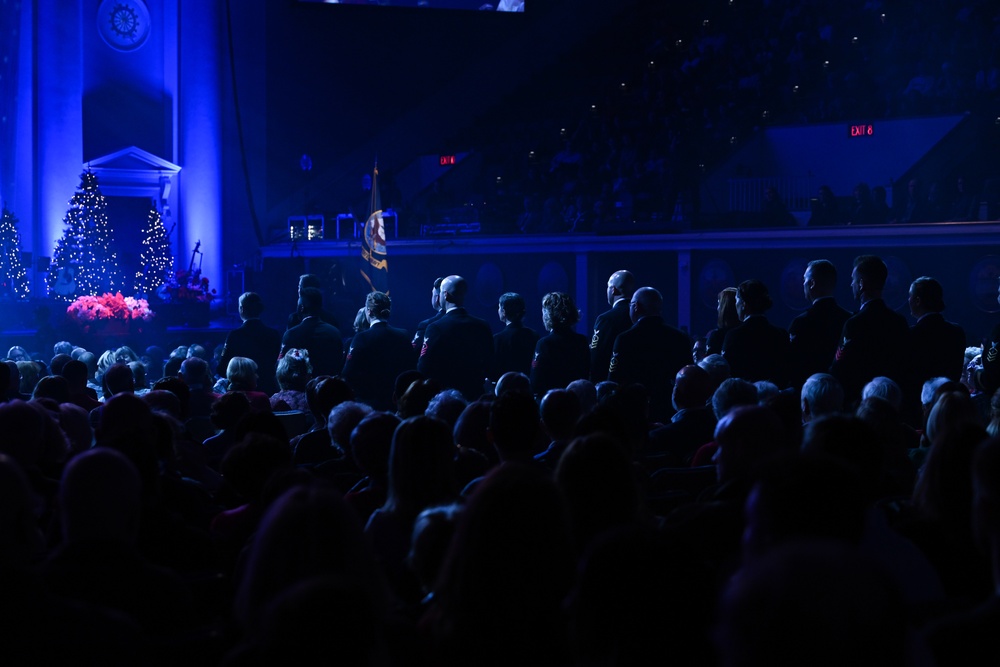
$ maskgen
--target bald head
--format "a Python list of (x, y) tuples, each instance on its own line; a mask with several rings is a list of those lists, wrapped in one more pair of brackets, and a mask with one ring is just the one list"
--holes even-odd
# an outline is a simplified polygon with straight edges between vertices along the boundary
[(635, 279), (632, 273), (626, 270), (620, 270), (613, 273), (608, 281), (607, 288), (608, 303), (613, 306), (616, 302), (622, 299), (630, 299), (635, 290)]
[(456, 275), (450, 275), (443, 280), (441, 284), (440, 295), (440, 301), (446, 310), (463, 305), (468, 288), (468, 283), (463, 277)]
[(712, 384), (709, 372), (697, 365), (689, 365), (682, 368), (677, 372), (672, 393), (672, 400), (674, 408), (678, 410), (687, 408), (704, 407), (712, 396)]
[(658, 316), (662, 314), (663, 304), (663, 299), (661, 293), (653, 287), (643, 287), (635, 291), (631, 299), (631, 306), (630, 313), (633, 323), (646, 316)]

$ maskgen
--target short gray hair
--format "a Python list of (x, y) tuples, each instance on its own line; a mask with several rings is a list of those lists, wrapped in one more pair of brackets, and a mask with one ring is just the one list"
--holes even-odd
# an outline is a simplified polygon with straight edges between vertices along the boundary
[(800, 399), (803, 403), (808, 402), (811, 417), (815, 418), (824, 415), (837, 413), (843, 411), (844, 397), (844, 391), (840, 382), (832, 375), (825, 373), (817, 373), (812, 375), (804, 382), (800, 394)]
[(892, 405), (895, 410), (900, 410), (903, 396), (902, 390), (898, 384), (890, 378), (883, 376), (879, 376), (874, 378), (863, 387), (862, 394), (862, 400), (874, 396), (885, 400)]

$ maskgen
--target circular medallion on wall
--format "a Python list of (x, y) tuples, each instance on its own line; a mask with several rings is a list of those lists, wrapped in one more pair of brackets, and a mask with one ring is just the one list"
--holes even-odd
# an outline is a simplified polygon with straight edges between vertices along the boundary
[(712, 259), (706, 262), (699, 273), (697, 287), (700, 302), (706, 307), (714, 311), (718, 305), (718, 295), (724, 288), (736, 286), (733, 270), (725, 260), (719, 259)]
[(108, 45), (117, 50), (126, 52), (136, 50), (144, 44), (150, 34), (150, 17), (148, 9), (143, 0), (102, 0), (97, 13), (97, 25), (100, 35)]
[(484, 262), (478, 270), (473, 287), (476, 300), (480, 306), (496, 308), (498, 296), (503, 293), (504, 280), (503, 272), (495, 262)]
[(791, 310), (802, 311), (808, 308), (812, 303), (805, 297), (803, 281), (805, 270), (808, 264), (808, 260), (801, 258), (794, 258), (788, 262), (782, 272), (780, 280), (779, 291), (781, 302)]
[[(545, 264), (539, 271), (537, 282), (539, 294), (544, 295), (550, 292), (559, 292), (570, 293), (570, 284), (569, 277), (564, 267), (560, 264), (551, 260)], [(578, 309), (581, 304), (577, 304)]]
[[(883, 299), (889, 307), (895, 310), (899, 310), (907, 305), (910, 285), (913, 279), (911, 271), (905, 262), (901, 258), (894, 256), (887, 256), (883, 258), (888, 270), (888, 278), (883, 293)], [(905, 308), (901, 314), (908, 315), (909, 311)]]

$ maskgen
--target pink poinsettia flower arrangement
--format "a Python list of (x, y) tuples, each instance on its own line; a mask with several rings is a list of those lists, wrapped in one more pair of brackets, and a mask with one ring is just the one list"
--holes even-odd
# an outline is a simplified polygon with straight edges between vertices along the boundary
[(155, 316), (145, 299), (130, 297), (125, 297), (120, 293), (106, 293), (99, 296), (82, 295), (68, 305), (67, 310), (67, 316), (71, 319), (82, 325), (104, 320), (119, 320), (123, 321), (136, 320), (149, 321)]

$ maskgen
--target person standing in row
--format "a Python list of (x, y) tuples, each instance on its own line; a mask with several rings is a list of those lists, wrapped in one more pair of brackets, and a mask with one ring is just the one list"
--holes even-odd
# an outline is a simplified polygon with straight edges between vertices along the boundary
[(417, 369), (428, 378), (437, 381), (445, 388), (458, 389), (468, 401), (477, 400), (484, 392), (485, 380), (493, 365), (493, 334), (488, 322), (468, 313), (464, 306), (469, 283), (461, 276), (450, 275), (441, 282), (440, 299), (445, 314), (436, 322), (429, 324), (424, 336)]

